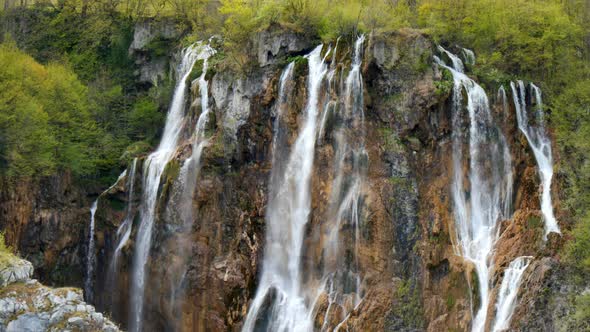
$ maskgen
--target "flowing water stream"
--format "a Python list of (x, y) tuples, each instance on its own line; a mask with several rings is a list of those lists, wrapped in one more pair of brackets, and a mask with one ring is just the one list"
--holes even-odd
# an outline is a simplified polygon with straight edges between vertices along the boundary
[(305, 117), (302, 127), (292, 148), (283, 172), (275, 178), (277, 187), (270, 190), (276, 195), (269, 200), (267, 215), (266, 247), (263, 265), (263, 270), (256, 294), (243, 327), (243, 331), (311, 331), (312, 322), (302, 286), (301, 273), (301, 254), (305, 227), (308, 221), (311, 210), (310, 186), (317, 132), (317, 123), (320, 88), (327, 72), (325, 57), (321, 57), (322, 44), (306, 56), (309, 68), (308, 84), (308, 100), (304, 110)]
[[(451, 192), (454, 206), (457, 252), (473, 264), (478, 278), (480, 306), (472, 322), (472, 332), (484, 331), (487, 319), (487, 314), (490, 303), (491, 280), (494, 264), (494, 249), (498, 235), (498, 225), (501, 220), (510, 218), (510, 215), (506, 215), (511, 198), (512, 178), (510, 155), (505, 138), (494, 122), (491, 113), (488, 98), (482, 87), (464, 74), (464, 66), (459, 58), (439, 46), (441, 53), (446, 54), (453, 64), (449, 67), (439, 57), (435, 58), (437, 63), (451, 72), (454, 80), (453, 99), (453, 136), (453, 178)], [(463, 104), (463, 90), (467, 95), (467, 104)], [(469, 122), (465, 123), (464, 109)]]
[(496, 305), (496, 316), (492, 330), (494, 332), (506, 331), (510, 326), (509, 324), (516, 305), (516, 299), (523, 275), (526, 269), (530, 263), (533, 257), (527, 256), (523, 256), (517, 258), (511, 262), (508, 268), (504, 271), (504, 275), (498, 295), (498, 299)]
[(550, 232), (561, 233), (553, 212), (551, 193), (551, 184), (553, 176), (553, 164), (551, 146), (551, 142), (547, 134), (544, 124), (544, 113), (541, 95), (541, 90), (533, 84), (530, 85), (532, 93), (537, 107), (534, 113), (530, 115), (527, 110), (525, 85), (521, 80), (516, 83), (511, 82), (511, 85), (519, 129), (525, 136), (533, 152), (538, 165), (542, 193), (541, 198), (541, 209), (545, 226), (545, 239)]
[(156, 208), (161, 176), (166, 166), (174, 154), (183, 125), (186, 103), (187, 79), (191, 72), (196, 61), (209, 56), (209, 50), (200, 43), (189, 46), (182, 53), (182, 59), (177, 69), (177, 82), (166, 120), (163, 136), (157, 149), (148, 156), (144, 164), (142, 201), (140, 209), (140, 221), (135, 244), (135, 250), (131, 280), (130, 319), (129, 326), (131, 331), (142, 331), (144, 296), (146, 277), (145, 272), (151, 246), (153, 226), (156, 212)]
[(94, 300), (94, 279), (94, 272), (96, 265), (95, 232), (95, 215), (97, 210), (99, 198), (104, 194), (108, 192), (118, 184), (120, 180), (126, 176), (127, 170), (124, 170), (119, 176), (115, 183), (99, 195), (99, 196), (92, 204), (90, 210), (90, 224), (89, 229), (88, 244), (86, 256), (86, 273), (84, 283), (84, 290), (85, 296), (87, 301), (90, 302)]
[[(274, 127), (272, 158), (273, 166), (270, 179), (265, 252), (262, 274), (255, 297), (251, 305), (242, 331), (313, 331), (315, 315), (322, 314), (324, 319), (321, 330), (338, 330), (347, 319), (350, 313), (362, 300), (362, 281), (358, 259), (358, 246), (360, 239), (362, 192), (368, 159), (364, 144), (364, 109), (361, 67), (364, 36), (360, 36), (355, 42), (351, 66), (344, 79), (342, 69), (336, 65), (336, 45), (329, 68), (326, 63), (330, 49), (321, 57), (322, 45), (318, 47), (307, 56), (309, 71), (307, 84), (308, 98), (304, 113), (305, 117), (295, 141), (291, 147), (287, 146), (287, 129), (283, 126), (282, 116), (293, 89), (293, 64), (288, 65), (281, 75)], [(318, 245), (321, 255), (322, 268), (318, 271), (308, 266), (309, 262), (302, 262), (304, 236), (311, 214), (311, 182), (316, 145), (333, 144), (335, 149), (331, 190), (319, 237), (311, 246)], [(319, 313), (318, 303), (323, 296), (328, 300), (325, 312)], [(324, 142), (324, 137), (333, 138)]]

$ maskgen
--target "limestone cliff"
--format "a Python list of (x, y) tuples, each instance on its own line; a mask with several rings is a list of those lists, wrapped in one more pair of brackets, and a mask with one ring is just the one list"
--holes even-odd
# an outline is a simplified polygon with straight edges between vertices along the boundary
[[(362, 210), (358, 259), (364, 292), (361, 303), (353, 309), (340, 327), (355, 331), (468, 331), (479, 301), (474, 266), (454, 251), (455, 227), (450, 191), (452, 170), (451, 109), (452, 80), (432, 61), (437, 49), (429, 36), (419, 31), (403, 30), (389, 35), (367, 36), (361, 65), (368, 160), (367, 182), (361, 192)], [(207, 73), (211, 113), (206, 133), (210, 143), (204, 148), (196, 189), (188, 208), (193, 214), (189, 231), (185, 230), (180, 210), (179, 171), (195, 147), (191, 138), (201, 110), (198, 82), (193, 80), (180, 144), (163, 174), (158, 197), (152, 245), (146, 271), (145, 329), (149, 331), (240, 331), (259, 282), (264, 252), (269, 179), (272, 166), (271, 145), (280, 74), (287, 62), (295, 61), (292, 97), (283, 118), (287, 128), (286, 141), (292, 143), (300, 125), (307, 96), (306, 83), (308, 76), (306, 59), (301, 57), (316, 46), (309, 37), (274, 27), (254, 39), (258, 65), (245, 75), (212, 65)], [(505, 267), (518, 256), (534, 256), (518, 295), (519, 301), (511, 329), (556, 331), (559, 319), (544, 312), (550, 309), (538, 296), (555, 285), (559, 263), (558, 250), (564, 239), (551, 233), (548, 242), (543, 242), (543, 228), (540, 222), (539, 183), (534, 156), (517, 127), (513, 105), (504, 108), (500, 100), (491, 99), (495, 116), (510, 146), (514, 174), (513, 217), (501, 224), (492, 281), (491, 301), (497, 298)], [(34, 263), (41, 278), (63, 284), (81, 284), (88, 229), (90, 200), (65, 177), (49, 185), (40, 184), (45, 194), (35, 193), (36, 184), (20, 190), (1, 190), (0, 217), (10, 243)], [(141, 202), (145, 158), (139, 158), (132, 178), (127, 174), (99, 198), (96, 216), (96, 270), (91, 280), (96, 293), (95, 305), (125, 327), (129, 318), (129, 287)], [(301, 259), (310, 275), (323, 267), (320, 243), (326, 240), (322, 227), (331, 192), (338, 141), (327, 133), (317, 143), (311, 185), (312, 207)], [(341, 321), (329, 313), (329, 297), (324, 293), (318, 297), (314, 319), (315, 329), (334, 328)], [(349, 72), (353, 40), (341, 39), (332, 61), (340, 74)], [(115, 265), (113, 261), (120, 226), (130, 217), (133, 229)], [(77, 272), (60, 277), (55, 273), (67, 267)], [(153, 31), (140, 26), (140, 35)], [(554, 204), (560, 221), (559, 200)], [(344, 225), (338, 232), (351, 232)], [(552, 189), (559, 193), (559, 182)], [(333, 125), (328, 118), (327, 131)], [(163, 28), (161, 34), (173, 33)]]

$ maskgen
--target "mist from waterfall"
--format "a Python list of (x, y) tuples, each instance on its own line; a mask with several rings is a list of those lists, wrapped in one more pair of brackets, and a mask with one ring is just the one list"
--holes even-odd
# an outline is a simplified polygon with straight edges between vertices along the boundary
[(143, 176), (143, 186), (142, 201), (140, 209), (140, 221), (135, 244), (135, 250), (131, 280), (130, 316), (129, 327), (130, 331), (137, 332), (142, 331), (144, 297), (146, 277), (145, 272), (151, 247), (153, 226), (155, 218), (157, 202), (161, 176), (166, 166), (174, 154), (183, 125), (186, 101), (187, 80), (196, 61), (203, 58), (204, 54), (209, 54), (200, 42), (190, 46), (182, 51), (182, 59), (176, 70), (177, 82), (167, 117), (163, 135), (158, 148), (148, 156), (144, 163)]
[(551, 186), (553, 175), (553, 162), (552, 157), (551, 142), (547, 134), (544, 123), (544, 113), (541, 95), (541, 90), (531, 82), (530, 87), (536, 103), (536, 110), (531, 114), (528, 113), (527, 108), (525, 87), (523, 81), (518, 81), (517, 83), (511, 82), (511, 85), (519, 129), (525, 136), (534, 154), (538, 167), (539, 174), (541, 181), (541, 209), (545, 226), (545, 240), (550, 232), (561, 233), (556, 219), (554, 215), (551, 196)]
[[(496, 242), (499, 222), (510, 217), (506, 215), (511, 198), (512, 178), (510, 155), (505, 138), (493, 121), (487, 95), (481, 86), (464, 74), (464, 66), (459, 58), (443, 48), (439, 47), (440, 52), (447, 55), (452, 62), (452, 66), (447, 66), (439, 57), (434, 58), (437, 63), (451, 72), (454, 80), (452, 120), (453, 174), (451, 191), (455, 216), (456, 242), (456, 249), (460, 255), (474, 264), (478, 279), (480, 306), (472, 323), (472, 332), (484, 331), (490, 302), (491, 280), (494, 261), (493, 255)], [(468, 123), (464, 123), (463, 111), (467, 109)], [(463, 102), (463, 91), (467, 92), (467, 106)], [(468, 155), (463, 154), (465, 144)], [(466, 133), (464, 127), (469, 128)]]

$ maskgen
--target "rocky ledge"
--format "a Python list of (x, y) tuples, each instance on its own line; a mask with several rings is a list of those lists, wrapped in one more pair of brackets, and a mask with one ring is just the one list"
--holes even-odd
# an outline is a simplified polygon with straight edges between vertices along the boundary
[(0, 260), (0, 332), (30, 332), (53, 331), (97, 331), (116, 332), (120, 331), (118, 327), (100, 313), (96, 312), (94, 307), (85, 303), (80, 289), (72, 288), (52, 288), (44, 286), (36, 280), (31, 278), (33, 274), (33, 265), (29, 262), (11, 255), (3, 254)]

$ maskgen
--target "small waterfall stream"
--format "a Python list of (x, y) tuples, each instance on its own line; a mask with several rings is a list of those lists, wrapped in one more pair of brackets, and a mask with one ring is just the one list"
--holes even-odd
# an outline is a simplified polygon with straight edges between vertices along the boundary
[(127, 170), (124, 170), (119, 176), (115, 183), (99, 195), (99, 196), (92, 204), (90, 210), (90, 221), (88, 241), (88, 245), (86, 255), (86, 273), (84, 283), (84, 291), (87, 302), (92, 302), (94, 299), (94, 272), (96, 265), (95, 230), (95, 216), (98, 206), (98, 201), (102, 195), (108, 192), (118, 184), (120, 180), (126, 176)]
[(531, 83), (530, 87), (534, 95), (537, 109), (531, 118), (527, 111), (525, 86), (521, 80), (516, 83), (512, 82), (511, 84), (519, 129), (526, 137), (537, 161), (542, 190), (541, 201), (541, 209), (545, 225), (545, 240), (550, 232), (561, 233), (553, 212), (551, 193), (551, 184), (553, 176), (553, 164), (551, 146), (551, 142), (544, 127), (544, 113), (541, 95), (541, 91), (538, 87)]
[[(208, 66), (208, 60), (216, 51), (206, 44), (200, 52), (199, 58), (203, 60), (202, 73), (196, 80), (199, 88), (200, 98), (194, 101), (200, 100), (201, 111), (197, 120), (192, 137), (192, 153), (184, 162), (180, 170), (173, 195), (179, 195), (172, 199), (166, 208), (169, 215), (179, 214), (180, 222), (175, 231), (175, 240), (173, 245), (168, 249), (170, 257), (190, 257), (189, 250), (191, 241), (190, 237), (194, 221), (193, 200), (197, 187), (201, 164), (201, 157), (204, 149), (209, 144), (209, 140), (206, 136), (206, 128), (210, 117), (209, 98), (209, 85), (206, 77)], [(182, 258), (177, 265), (171, 264), (169, 270), (171, 277), (170, 294), (172, 311), (180, 312), (181, 307), (176, 307), (181, 304), (185, 279), (190, 262)], [(175, 220), (172, 216), (169, 220)]]
[[(510, 216), (505, 215), (510, 197), (512, 182), (510, 155), (505, 139), (493, 121), (486, 92), (477, 83), (464, 74), (464, 67), (460, 59), (440, 46), (440, 51), (449, 57), (453, 65), (448, 67), (439, 57), (435, 58), (437, 63), (451, 72), (454, 78), (453, 111), (453, 157), (452, 155), (454, 172), (451, 191), (453, 200), (456, 225), (456, 241), (458, 253), (474, 264), (478, 279), (480, 306), (472, 323), (472, 332), (484, 331), (490, 302), (491, 280), (494, 259), (493, 254), (496, 241), (499, 221)], [(467, 94), (468, 134), (463, 132), (463, 89)], [(465, 140), (468, 146), (468, 155), (463, 155)], [(468, 169), (464, 174), (464, 164)]]
[(141, 219), (137, 233), (131, 285), (130, 316), (129, 326), (131, 331), (142, 331), (142, 326), (145, 284), (146, 279), (145, 272), (151, 246), (153, 225), (155, 217), (161, 175), (175, 152), (180, 133), (183, 127), (184, 113), (186, 101), (187, 80), (196, 61), (209, 54), (208, 50), (199, 43), (190, 46), (182, 51), (182, 60), (177, 69), (177, 83), (172, 101), (166, 120), (163, 136), (157, 149), (148, 156), (144, 164), (144, 171), (142, 201), (140, 212)]
[(118, 261), (122, 248), (125, 246), (129, 239), (131, 234), (133, 220), (135, 215), (132, 213), (135, 184), (135, 177), (137, 165), (137, 158), (134, 158), (131, 165), (131, 170), (129, 173), (127, 186), (128, 190), (127, 204), (125, 218), (117, 230), (117, 242), (111, 260), (109, 270), (109, 279), (110, 277), (113, 281), (115, 278)]
[(527, 256), (523, 256), (515, 259), (504, 272), (504, 277), (501, 284), (496, 305), (496, 316), (492, 331), (494, 332), (498, 332), (506, 330), (510, 327), (509, 324), (516, 305), (516, 299), (523, 274), (530, 263), (533, 257)]
[[(337, 126), (334, 135), (336, 146), (334, 169), (334, 178), (324, 227), (327, 233), (327, 239), (322, 245), (324, 267), (321, 279), (322, 286), (318, 292), (318, 297), (325, 291), (328, 296), (328, 307), (325, 312), (322, 330), (329, 330), (329, 318), (333, 310), (338, 306), (340, 315), (337, 319), (340, 323), (333, 329), (338, 330), (346, 321), (350, 312), (360, 304), (362, 297), (361, 277), (358, 259), (358, 247), (360, 239), (362, 193), (368, 162), (368, 157), (365, 147), (365, 136), (363, 86), (361, 69), (363, 50), (364, 34), (355, 41), (351, 68), (345, 80), (344, 93), (340, 98), (344, 107), (337, 108), (334, 117), (334, 121)], [(341, 234), (343, 225), (351, 225), (351, 234), (346, 234), (351, 240), (343, 239)], [(347, 250), (354, 253), (350, 262), (345, 259)], [(340, 104), (335, 100), (334, 105)], [(327, 107), (324, 112), (329, 112)]]
[(92, 301), (93, 297), (93, 277), (96, 257), (95, 252), (95, 242), (94, 238), (95, 228), (95, 215), (97, 208), (98, 203), (98, 199), (92, 203), (90, 210), (90, 217), (89, 238), (87, 252), (86, 272), (86, 276), (84, 284), (84, 288), (87, 301)]

